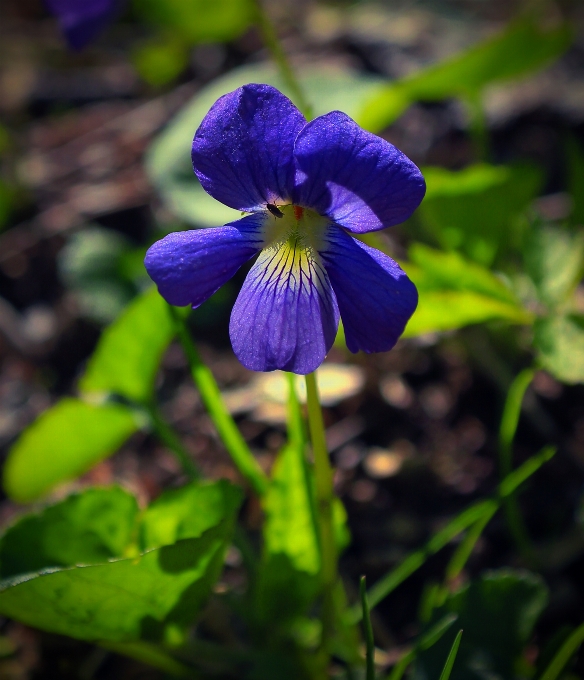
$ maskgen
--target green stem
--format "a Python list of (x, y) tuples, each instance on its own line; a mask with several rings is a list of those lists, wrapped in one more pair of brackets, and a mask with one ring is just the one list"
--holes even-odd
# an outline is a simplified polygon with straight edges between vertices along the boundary
[(251, 452), (223, 402), (219, 388), (210, 369), (202, 362), (185, 323), (176, 312), (173, 307), (169, 306), (175, 320), (177, 335), (187, 358), (193, 379), (198, 389), (204, 404), (228, 452), (241, 474), (246, 478), (257, 494), (261, 496), (266, 492), (268, 485), (268, 478)]
[(200, 477), (200, 473), (184, 447), (176, 433), (166, 422), (162, 417), (155, 405), (151, 404), (148, 408), (148, 411), (154, 430), (162, 442), (173, 452), (180, 463), (185, 473), (192, 479), (196, 479)]
[(282, 47), (272, 23), (260, 0), (254, 0), (257, 24), (262, 36), (264, 43), (270, 52), (280, 72), (283, 81), (289, 90), (292, 97), (298, 107), (309, 121), (312, 116), (312, 108), (308, 102), (303, 92), (299, 82)]
[[(511, 473), (513, 466), (512, 456), (514, 439), (520, 417), (522, 405), (525, 393), (534, 376), (535, 372), (533, 368), (527, 368), (517, 375), (509, 388), (504, 408), (499, 431), (499, 467), (501, 480)], [(537, 559), (521, 514), (516, 495), (512, 493), (504, 501), (504, 509), (508, 527), (517, 547), (527, 564), (532, 567), (537, 567)]]
[(311, 373), (305, 376), (307, 393), (307, 405), (309, 426), (313, 451), (316, 489), (316, 505), (318, 514), (321, 554), (321, 575), (323, 591), (323, 611), (322, 615), (323, 631), (322, 645), (325, 649), (334, 629), (334, 589), (337, 578), (337, 558), (332, 515), (333, 487), (333, 472), (330, 465), (325, 436), (324, 425), (316, 381), (315, 374)]
[(375, 662), (374, 658), (375, 654), (373, 631), (370, 616), (370, 611), (367, 597), (366, 586), (366, 577), (362, 576), (360, 580), (360, 593), (363, 617), (362, 617), (366, 643), (366, 680), (375, 680)]
[(489, 153), (489, 140), (488, 129), (485, 112), (480, 93), (474, 93), (466, 97), (466, 101), (470, 116), (470, 124), (469, 129), (475, 147), (475, 151), (478, 161), (487, 162)]

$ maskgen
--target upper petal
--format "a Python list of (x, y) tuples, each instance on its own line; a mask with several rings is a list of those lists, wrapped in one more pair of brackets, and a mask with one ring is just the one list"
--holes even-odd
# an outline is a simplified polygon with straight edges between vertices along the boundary
[(75, 50), (81, 50), (99, 34), (115, 17), (122, 5), (122, 0), (45, 0), (50, 11), (58, 17), (60, 26), (70, 47)]
[(264, 250), (249, 273), (233, 309), (230, 324), (230, 337), (235, 354), (245, 367), (258, 371), (285, 370), (300, 374), (310, 373), (320, 365), (334, 341), (338, 324), (339, 313), (327, 274), (317, 253), (291, 246), (287, 243)]
[(418, 167), (393, 145), (377, 136), (363, 130), (347, 115), (337, 110), (309, 122), (299, 134), (294, 147), (297, 170), (294, 201), (327, 216), (350, 231), (361, 233), (380, 229), (397, 224), (408, 218), (421, 202), (425, 192), (425, 182)]
[(320, 252), (335, 292), (344, 327), (346, 343), (350, 351), (380, 352), (390, 350), (396, 343), (417, 306), (418, 297), (416, 288), (396, 262), (383, 253), (360, 242), (348, 235), (341, 228), (328, 230), (327, 239), (327, 251)]
[(303, 116), (287, 97), (269, 85), (251, 84), (242, 87), (220, 98), (213, 106), (202, 122), (194, 137), (192, 149), (193, 168), (203, 187), (213, 197), (232, 208), (252, 213), (268, 203), (289, 199), (293, 181), (293, 147), (295, 138), (306, 122)]
[(178, 306), (192, 305), (197, 308), (235, 274), (240, 267), (261, 250), (263, 239), (262, 228), (266, 219), (266, 214), (251, 215), (223, 227), (175, 232), (168, 235), (151, 246), (145, 257), (145, 265), (149, 275), (157, 285), (160, 293), (169, 303)]

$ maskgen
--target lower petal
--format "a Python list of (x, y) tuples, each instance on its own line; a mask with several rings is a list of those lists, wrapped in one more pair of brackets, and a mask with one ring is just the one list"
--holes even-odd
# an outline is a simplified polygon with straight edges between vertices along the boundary
[(258, 371), (285, 370), (300, 374), (310, 373), (320, 365), (333, 343), (337, 330), (339, 315), (337, 304), (327, 274), (317, 253), (311, 250), (287, 243), (264, 250), (248, 275), (233, 309), (230, 324), (230, 336), (234, 351), (243, 365), (252, 370)]
[(347, 346), (351, 352), (363, 351), (368, 353), (388, 351), (395, 345), (416, 308), (418, 297), (416, 288), (396, 262), (383, 253), (360, 242), (348, 235), (340, 228), (331, 229), (327, 235), (327, 248), (321, 254), (337, 299), (344, 328)]
[(262, 230), (266, 217), (263, 213), (249, 216), (222, 227), (176, 232), (171, 233), (150, 247), (145, 258), (145, 265), (149, 275), (157, 285), (160, 293), (170, 304), (178, 306), (192, 305), (196, 309), (234, 275), (241, 266), (260, 251), (263, 241)]

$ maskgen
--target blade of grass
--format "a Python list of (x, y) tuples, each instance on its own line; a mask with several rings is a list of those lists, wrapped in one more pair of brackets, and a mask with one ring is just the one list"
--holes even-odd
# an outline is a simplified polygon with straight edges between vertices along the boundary
[(360, 591), (362, 611), (362, 617), (366, 643), (366, 680), (375, 680), (374, 650), (374, 643), (373, 632), (370, 617), (370, 613), (366, 589), (366, 577), (362, 576), (360, 580)]
[(558, 651), (541, 676), (539, 680), (556, 680), (560, 675), (572, 657), (584, 641), (584, 622), (570, 635)]
[(450, 675), (458, 652), (463, 631), (460, 630), (455, 639), (452, 646), (441, 674), (439, 680), (449, 680)]
[[(374, 607), (388, 595), (408, 577), (424, 564), (427, 558), (437, 552), (463, 531), (489, 513), (493, 514), (500, 506), (501, 500), (516, 490), (522, 483), (539, 469), (543, 464), (551, 459), (557, 450), (553, 447), (546, 447), (532, 457), (504, 479), (499, 488), (497, 497), (476, 503), (465, 510), (452, 520), (429, 540), (424, 547), (410, 554), (405, 560), (374, 584), (368, 594), (370, 608)], [(361, 619), (361, 606), (355, 605), (349, 609), (346, 615), (349, 622), (355, 623)]]
[(413, 649), (407, 652), (398, 662), (394, 667), (387, 680), (400, 680), (409, 665), (414, 661), (419, 650), (427, 650), (437, 643), (447, 630), (451, 627), (458, 617), (456, 614), (450, 613), (443, 617), (418, 639)]
[[(370, 590), (368, 595), (370, 606), (374, 607), (407, 578), (423, 565), (427, 558), (437, 552), (459, 534), (475, 522), (487, 512), (490, 512), (493, 506), (497, 507), (497, 501), (493, 500), (479, 502), (467, 509), (447, 524), (444, 528), (434, 535), (424, 547), (412, 553), (394, 569), (376, 583)], [(348, 611), (351, 622), (360, 621), (361, 613), (360, 607), (353, 607)]]
[[(514, 439), (518, 425), (525, 393), (535, 374), (535, 369), (527, 368), (518, 374), (509, 388), (501, 420), (499, 432), (499, 466), (501, 480), (511, 472), (513, 467), (512, 455)], [(526, 563), (533, 568), (537, 566), (537, 559), (527, 530), (524, 523), (519, 505), (515, 496), (512, 492), (504, 502), (505, 515), (509, 531), (514, 540), (519, 551)]]
[(483, 531), (498, 509), (498, 506), (494, 505), (491, 510), (484, 513), (468, 530), (464, 538), (456, 549), (446, 569), (446, 582), (452, 582), (457, 578), (471, 555), (472, 551)]

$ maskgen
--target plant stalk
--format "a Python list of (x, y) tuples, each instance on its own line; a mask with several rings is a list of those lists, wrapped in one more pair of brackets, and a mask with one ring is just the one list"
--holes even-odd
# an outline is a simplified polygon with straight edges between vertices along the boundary
[(276, 31), (270, 18), (263, 6), (261, 0), (254, 0), (256, 12), (256, 21), (265, 45), (270, 52), (274, 61), (278, 68), (283, 81), (287, 87), (293, 100), (300, 110), (309, 121), (312, 117), (312, 107), (308, 102), (285, 52), (278, 38)]
[(334, 590), (337, 579), (337, 553), (333, 525), (332, 504), (334, 495), (333, 486), (333, 472), (330, 465), (325, 436), (324, 425), (316, 381), (315, 373), (311, 373), (305, 376), (307, 393), (307, 406), (309, 426), (313, 451), (316, 488), (316, 503), (320, 542), (321, 556), (321, 574), (323, 593), (323, 601), (322, 622), (323, 626), (322, 639), (322, 646), (325, 650), (334, 631)]

